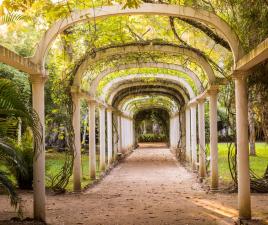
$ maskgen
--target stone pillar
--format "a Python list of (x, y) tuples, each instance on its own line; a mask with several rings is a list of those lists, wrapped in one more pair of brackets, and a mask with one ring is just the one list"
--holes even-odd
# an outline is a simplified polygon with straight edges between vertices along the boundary
[(201, 179), (205, 178), (206, 174), (206, 157), (205, 134), (205, 99), (201, 99), (199, 100), (198, 101), (198, 125), (199, 143), (199, 176)]
[(128, 149), (128, 142), (129, 134), (128, 131), (129, 133), (128, 126), (128, 120), (129, 119), (125, 118), (125, 148), (127, 153)]
[(94, 100), (90, 100), (88, 101), (89, 117), (89, 175), (91, 179), (95, 179), (96, 177), (96, 149), (95, 130), (95, 112), (96, 104)]
[(103, 171), (105, 170), (106, 166), (105, 158), (106, 146), (106, 140), (105, 123), (105, 107), (103, 106), (99, 106), (99, 114), (100, 128), (99, 133), (100, 151), (100, 170)]
[(130, 127), (131, 134), (130, 132), (131, 144), (131, 149), (135, 148), (134, 147), (134, 133), (133, 120), (131, 120), (130, 123), (131, 129)]
[(112, 109), (108, 108), (107, 111), (107, 137), (108, 153), (108, 165), (110, 165), (111, 164), (113, 160), (112, 153), (113, 145), (112, 128)]
[(190, 109), (188, 108), (186, 108), (185, 115), (186, 132), (186, 160), (189, 162), (191, 162), (191, 118)]
[(33, 163), (33, 199), (34, 219), (41, 221), (45, 221), (46, 217), (45, 208), (46, 197), (45, 196), (45, 122), (44, 89), (45, 85), (46, 77), (39, 75), (31, 75), (30, 79), (32, 84), (32, 101), (33, 107), (37, 113), (39, 117), (42, 127), (40, 131), (43, 136), (42, 141), (40, 144), (38, 152), (35, 152)]
[(112, 118), (113, 124), (112, 128), (113, 138), (113, 156), (112, 154), (113, 159), (111, 160), (115, 161), (117, 159), (118, 147), (118, 135), (116, 131), (116, 127), (114, 127), (118, 125), (114, 123), (117, 123), (117, 115), (115, 112), (113, 115), (112, 113)]
[(81, 135), (80, 128), (80, 102), (79, 91), (79, 87), (73, 87), (72, 92), (73, 112), (73, 118), (72, 118), (74, 133), (74, 156), (73, 175), (73, 189), (76, 193), (77, 192), (81, 191), (81, 143), (81, 138), (80, 133)]
[(191, 116), (191, 144), (192, 162), (192, 166), (193, 170), (196, 170), (197, 168), (197, 133), (196, 135), (197, 128), (196, 124), (197, 120), (196, 115), (196, 104), (194, 103), (190, 106)]
[(180, 138), (181, 134), (180, 133), (180, 115), (178, 114), (175, 118), (175, 132), (176, 136), (175, 141), (175, 147), (177, 150), (178, 146), (180, 140), (181, 142)]
[(236, 114), (236, 121), (237, 143), (237, 164), (238, 186), (238, 201), (239, 215), (240, 219), (251, 219), (251, 209), (250, 188), (249, 162), (248, 129), (248, 106), (247, 87), (247, 83), (246, 79), (248, 74), (243, 72), (239, 73), (234, 74), (234, 75), (235, 81), (235, 92)]
[(125, 142), (126, 135), (125, 130), (125, 118), (123, 117), (121, 117), (121, 132), (122, 136), (121, 134), (122, 140), (121, 138), (122, 148), (122, 153), (125, 153), (126, 150), (125, 147), (126, 149)]
[(121, 115), (119, 114), (117, 118), (118, 126), (117, 130), (118, 128), (118, 152), (121, 152), (122, 150), (122, 140), (121, 125)]
[(170, 150), (172, 147), (172, 119), (170, 116), (169, 127), (169, 140)]
[(180, 124), (180, 132), (181, 130), (180, 136), (181, 140), (180, 141), (180, 146), (182, 149), (184, 154), (184, 158), (183, 158), (185, 161), (185, 157), (186, 141), (186, 122), (185, 124), (186, 118), (185, 119), (186, 112), (184, 111), (183, 110), (180, 114), (179, 122)]
[(214, 89), (210, 88), (208, 92), (209, 96), (209, 112), (210, 132), (210, 153), (211, 163), (210, 161), (211, 167), (211, 189), (213, 190), (217, 190), (219, 181), (218, 178), (218, 138), (217, 119), (217, 102), (218, 90), (219, 89), (215, 88)]

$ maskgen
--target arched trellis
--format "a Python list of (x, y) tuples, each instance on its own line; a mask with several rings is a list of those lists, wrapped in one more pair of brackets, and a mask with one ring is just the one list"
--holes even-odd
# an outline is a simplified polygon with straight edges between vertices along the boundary
[[(191, 99), (195, 97), (195, 94), (190, 85), (183, 79), (175, 76), (165, 74), (147, 75), (141, 74), (137, 74), (135, 75), (131, 75), (124, 77), (119, 77), (113, 80), (104, 87), (102, 91), (103, 91), (103, 94), (101, 95), (101, 99), (105, 101), (107, 93), (109, 96), (110, 94), (109, 89), (117, 89), (117, 87), (126, 82), (133, 82), (136, 80), (138, 81), (145, 78), (149, 78), (158, 79), (163, 81), (163, 83), (167, 81), (171, 82), (176, 83), (180, 86), (183, 86), (187, 91)], [(109, 99), (108, 104), (111, 104), (110, 100)]]
[(179, 93), (178, 93), (177, 89), (172, 88), (170, 87), (158, 85), (160, 86), (151, 85), (153, 86), (133, 86), (122, 89), (119, 91), (117, 93), (112, 99), (112, 106), (116, 108), (120, 108), (121, 103), (122, 105), (122, 100), (128, 97), (129, 98), (133, 97), (131, 96), (136, 96), (140, 94), (145, 94), (143, 93), (154, 95), (154, 94), (158, 94), (160, 93), (165, 95), (166, 94), (173, 96), (180, 105), (184, 105), (186, 103), (185, 102), (182, 95)]
[(139, 110), (145, 107), (147, 107), (147, 108), (155, 106), (166, 107), (166, 108), (171, 114), (176, 112), (177, 110), (178, 112), (178, 106), (174, 99), (167, 96), (154, 96), (154, 98), (151, 97), (153, 96), (147, 95), (143, 96), (139, 96), (130, 99), (123, 104), (121, 110), (125, 112), (128, 112), (131, 117), (134, 115), (136, 110)]
[(120, 93), (124, 94), (124, 90), (126, 90), (130, 88), (133, 88), (134, 89), (135, 87), (141, 90), (142, 91), (149, 86), (151, 90), (152, 90), (157, 87), (166, 89), (171, 90), (175, 92), (175, 90), (180, 97), (181, 103), (185, 104), (185, 103), (189, 101), (190, 98), (186, 90), (185, 90), (180, 86), (179, 86), (175, 83), (168, 83), (164, 84), (161, 82), (155, 82), (150, 85), (151, 84), (147, 84), (141, 81), (137, 81), (130, 84), (125, 84), (121, 85), (110, 94), (108, 101), (112, 105), (114, 105), (114, 101)]
[[(247, 119), (247, 109), (246, 86), (245, 77), (249, 69), (252, 68), (252, 64), (248, 63), (255, 60), (259, 53), (254, 53), (250, 54), (249, 60), (246, 64), (249, 66), (234, 73), (235, 82), (236, 90), (236, 115), (237, 127), (238, 135), (237, 133), (238, 151), (238, 175), (239, 173), (238, 180), (239, 212), (239, 217), (248, 219), (251, 217), (250, 212), (251, 212), (250, 208), (249, 179), (247, 179), (248, 173), (248, 164), (245, 159), (247, 158), (248, 151), (247, 132), (248, 128)], [(32, 77), (33, 93), (33, 106), (36, 110), (40, 118), (43, 125), (45, 126), (44, 119), (44, 79), (41, 75), (41, 71), (38, 69), (33, 71), (29, 69), (29, 72)], [(43, 168), (44, 162), (44, 155), (40, 154), (39, 153), (38, 158), (35, 162), (37, 166), (38, 170), (36, 170), (39, 184), (34, 191), (36, 196), (40, 196), (37, 201), (36, 201), (38, 205), (35, 204), (34, 207), (36, 213), (35, 218), (45, 220), (45, 189), (39, 181), (44, 177), (44, 172)], [(18, 59), (13, 62), (7, 59), (6, 63), (13, 66), (17, 64), (21, 64)], [(43, 51), (36, 51), (41, 54), (47, 51), (48, 47), (44, 48), (44, 46), (39, 45), (39, 49), (43, 48)], [(42, 66), (45, 58), (45, 53), (42, 57), (42, 62), (40, 61), (37, 63)], [(14, 66), (19, 69), (20, 66)], [(25, 69), (23, 64), (22, 70)], [(59, 31), (57, 29), (56, 33)], [(227, 36), (227, 33), (224, 34)]]
[(233, 52), (234, 62), (236, 62), (244, 55), (239, 39), (236, 34), (232, 29), (226, 22), (216, 15), (210, 12), (200, 9), (196, 9), (189, 7), (173, 5), (163, 4), (150, 4), (142, 4), (137, 8), (130, 8), (123, 9), (122, 5), (108, 6), (103, 7), (99, 8), (87, 9), (79, 11), (72, 12), (70, 16), (67, 18), (59, 20), (53, 24), (47, 32), (43, 36), (41, 40), (38, 45), (36, 52), (32, 60), (34, 63), (39, 64), (44, 71), (44, 66), (45, 58), (50, 47), (53, 41), (57, 35), (65, 30), (69, 27), (77, 23), (105, 17), (120, 15), (156, 15), (177, 16), (190, 19), (199, 21), (207, 25), (211, 26), (221, 35), (226, 39), (230, 46)]
[(181, 72), (187, 74), (193, 81), (199, 93), (201, 93), (204, 89), (202, 84), (200, 80), (196, 74), (191, 70), (188, 68), (181, 65), (174, 64), (168, 63), (146, 62), (148, 63), (138, 63), (122, 64), (112, 68), (109, 68), (99, 73), (96, 78), (94, 78), (90, 85), (90, 87), (89, 91), (90, 95), (94, 96), (95, 94), (100, 81), (105, 77), (112, 73), (123, 70), (137, 68), (159, 68), (168, 69)]
[(123, 108), (123, 104), (124, 106), (125, 102), (131, 100), (131, 99), (146, 95), (147, 96), (164, 96), (168, 97), (174, 101), (179, 106), (177, 107), (181, 106), (181, 102), (180, 101), (177, 97), (173, 92), (163, 88), (162, 90), (161, 88), (158, 90), (153, 90), (143, 91), (139, 93), (132, 94), (124, 96), (123, 95), (121, 99), (119, 99), (117, 105), (114, 106), (118, 108), (117, 109), (121, 111)]
[(88, 55), (86, 57), (79, 66), (76, 72), (73, 85), (76, 86), (80, 86), (82, 76), (88, 69), (89, 65), (93, 65), (96, 62), (100, 60), (118, 55), (123, 55), (135, 53), (150, 52), (157, 52), (175, 55), (180, 55), (187, 56), (203, 69), (208, 78), (209, 83), (213, 83), (216, 78), (213, 70), (211, 66), (204, 57), (201, 56), (195, 51), (183, 46), (176, 45), (169, 43), (159, 43), (145, 42), (143, 43), (130, 43), (126, 46), (108, 47)]

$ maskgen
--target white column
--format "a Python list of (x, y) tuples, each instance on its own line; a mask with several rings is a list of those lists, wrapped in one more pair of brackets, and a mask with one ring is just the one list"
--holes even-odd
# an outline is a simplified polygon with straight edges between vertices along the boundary
[(95, 112), (96, 104), (94, 101), (90, 100), (89, 102), (88, 100), (89, 116), (89, 174), (91, 179), (95, 179), (96, 177), (96, 150), (95, 131)]
[(209, 107), (210, 135), (210, 144), (211, 172), (211, 189), (213, 190), (217, 190), (219, 181), (218, 180), (218, 138), (217, 119), (217, 103), (218, 89), (216, 88), (214, 89), (209, 90), (208, 95), (209, 93)]
[(131, 133), (130, 128), (130, 121), (131, 120), (127, 119), (127, 126), (128, 130), (127, 137), (127, 144), (128, 148), (127, 146), (128, 150), (130, 150), (130, 139), (131, 135), (130, 131)]
[(128, 120), (126, 117), (125, 122), (125, 139), (126, 153), (128, 150), (128, 142), (129, 135), (128, 131), (129, 133), (128, 126)]
[(173, 141), (174, 143), (173, 139), (174, 135), (173, 130), (173, 118), (170, 118), (170, 124), (169, 128), (170, 136), (169, 134), (170, 138), (170, 148), (172, 151), (173, 145)]
[(175, 118), (175, 132), (176, 136), (175, 141), (175, 147), (178, 148), (178, 144), (180, 140), (180, 118), (179, 113)]
[(30, 79), (32, 84), (32, 101), (33, 107), (37, 113), (39, 117), (42, 128), (41, 132), (43, 136), (42, 142), (41, 142), (39, 147), (39, 151), (35, 153), (33, 161), (33, 199), (34, 219), (42, 221), (45, 221), (46, 217), (45, 208), (46, 197), (45, 199), (45, 121), (44, 90), (46, 78), (40, 75), (32, 75)]
[(133, 149), (134, 143), (133, 135), (134, 137), (133, 130), (133, 120), (131, 120), (130, 123), (130, 143), (131, 149)]
[(122, 150), (122, 140), (121, 125), (121, 117), (119, 113), (117, 119), (118, 129), (117, 127), (118, 131), (118, 152), (121, 152)]
[(190, 109), (188, 108), (187, 107), (185, 113), (186, 133), (186, 160), (190, 162), (191, 162), (191, 121), (190, 117), (191, 119)]
[(112, 153), (113, 145), (112, 128), (112, 110), (108, 108), (107, 111), (107, 136), (108, 152), (108, 165), (110, 165), (111, 164), (113, 160)]
[(206, 151), (205, 140), (205, 99), (201, 99), (199, 100), (198, 101), (198, 125), (199, 143), (199, 176), (201, 179), (205, 177), (206, 173), (206, 156), (205, 149)]
[(180, 136), (181, 140), (179, 140), (181, 145), (180, 146), (182, 149), (184, 153), (184, 158), (186, 155), (186, 151), (185, 153), (186, 147), (186, 125), (185, 120), (186, 120), (185, 116), (186, 112), (185, 111), (181, 111), (179, 119), (180, 127), (179, 125), (180, 129), (181, 134), (180, 132), (179, 134), (179, 138)]
[(196, 170), (197, 168), (197, 136), (197, 128), (196, 124), (197, 120), (196, 115), (196, 104), (192, 104), (190, 107), (191, 115), (191, 146), (192, 160), (192, 164), (193, 170)]
[(238, 199), (239, 217), (242, 219), (251, 219), (251, 210), (250, 187), (249, 162), (249, 157), (248, 134), (248, 106), (247, 89), (247, 85), (246, 78), (247, 74), (242, 72), (235, 74), (235, 92), (236, 114), (236, 121), (237, 143), (237, 158), (238, 192)]
[(100, 151), (100, 170), (103, 171), (105, 170), (106, 165), (105, 158), (106, 146), (105, 139), (106, 141), (105, 126), (105, 108), (102, 106), (100, 106), (99, 109), (99, 113), (100, 129), (99, 133)]
[(125, 132), (125, 118), (123, 117), (121, 117), (121, 132), (122, 136), (121, 134), (122, 140), (121, 138), (122, 142), (122, 151), (124, 154), (126, 150), (125, 147), (126, 149), (125, 142), (126, 135)]
[(179, 137), (179, 125), (180, 121), (179, 120), (179, 114), (178, 116), (177, 114), (173, 116), (170, 120), (170, 145), (171, 149), (176, 151), (177, 147), (178, 147)]
[[(116, 135), (118, 135), (116, 131), (116, 129), (113, 123), (112, 122), (112, 126), (113, 140), (113, 161), (117, 159), (118, 147), (118, 139), (117, 141), (118, 136)], [(117, 116), (115, 112), (113, 115), (112, 113), (112, 121), (117, 121)]]
[(80, 133), (81, 135), (80, 128), (80, 101), (79, 92), (78, 90), (74, 90), (72, 93), (73, 109), (73, 118), (72, 118), (74, 133), (74, 156), (73, 175), (73, 190), (76, 191), (81, 191), (81, 138)]

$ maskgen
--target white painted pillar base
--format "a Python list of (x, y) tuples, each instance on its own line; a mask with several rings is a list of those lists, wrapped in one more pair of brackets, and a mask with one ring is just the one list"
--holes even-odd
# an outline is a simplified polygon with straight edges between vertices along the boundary
[(76, 193), (77, 192), (81, 191), (81, 147), (80, 126), (80, 103), (79, 92), (78, 90), (74, 90), (72, 93), (73, 109), (73, 119), (74, 139), (75, 144), (74, 142), (75, 147), (74, 154), (73, 177), (73, 189)]
[(218, 90), (217, 88), (213, 89), (211, 87), (211, 89), (208, 94), (209, 94), (209, 107), (210, 135), (210, 144), (211, 172), (211, 189), (213, 190), (217, 190), (219, 182), (218, 177), (218, 138), (217, 119), (217, 102)]
[(89, 116), (89, 175), (91, 179), (95, 179), (96, 177), (96, 150), (95, 131), (95, 112), (96, 104), (95, 102), (90, 100), (89, 102), (88, 100)]
[(236, 120), (237, 142), (237, 158), (238, 192), (238, 197), (239, 219), (251, 219), (251, 208), (250, 189), (250, 185), (249, 162), (249, 157), (248, 134), (248, 108), (247, 85), (246, 78), (247, 74), (243, 73), (235, 74), (235, 89), (236, 111)]
[(33, 163), (33, 201), (34, 219), (45, 222), (46, 218), (45, 205), (46, 200), (45, 193), (45, 111), (44, 100), (45, 102), (44, 94), (44, 90), (46, 78), (39, 74), (37, 75), (31, 75), (30, 79), (32, 84), (32, 101), (33, 107), (37, 113), (39, 117), (42, 128), (41, 132), (43, 135), (43, 139), (41, 144), (40, 142), (40, 147), (39, 152), (36, 152), (34, 156)]
[(102, 106), (100, 106), (99, 109), (99, 114), (100, 128), (99, 133), (100, 151), (100, 171), (104, 171), (106, 167), (105, 156), (106, 149), (106, 145), (105, 140), (106, 142), (105, 122), (105, 108)]

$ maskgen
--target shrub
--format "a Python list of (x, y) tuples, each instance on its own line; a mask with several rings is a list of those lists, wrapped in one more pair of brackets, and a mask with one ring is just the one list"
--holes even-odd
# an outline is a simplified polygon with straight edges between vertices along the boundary
[(141, 134), (138, 139), (139, 142), (166, 142), (167, 140), (167, 138), (165, 134), (159, 134), (149, 133), (147, 134)]

